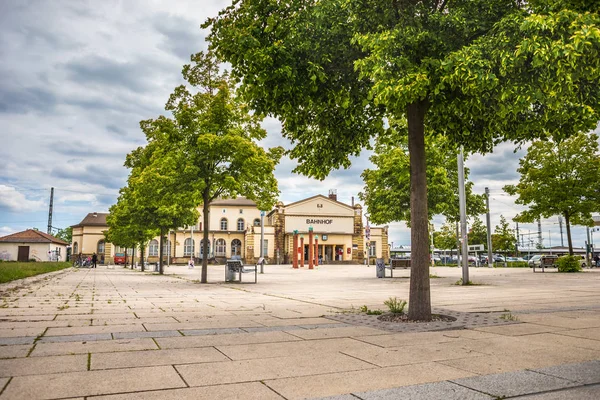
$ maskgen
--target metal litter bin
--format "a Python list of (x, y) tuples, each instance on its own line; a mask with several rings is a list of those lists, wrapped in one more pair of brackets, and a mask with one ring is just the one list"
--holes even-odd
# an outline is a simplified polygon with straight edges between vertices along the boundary
[(155, 263), (154, 268), (154, 272), (160, 272), (159, 269), (159, 263), (157, 263), (159, 262)]
[(376, 277), (379, 278), (384, 278), (385, 276), (385, 264), (383, 259), (377, 259), (376, 262)]

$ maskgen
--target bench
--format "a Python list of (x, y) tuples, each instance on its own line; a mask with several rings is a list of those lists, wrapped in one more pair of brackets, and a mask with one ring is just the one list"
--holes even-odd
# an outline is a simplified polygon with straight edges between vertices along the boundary
[(377, 258), (376, 261), (376, 274), (377, 278), (388, 278), (388, 276), (386, 276), (386, 269), (390, 269), (390, 274), (389, 278), (393, 278), (393, 270), (392, 265), (386, 265), (383, 258)]
[(241, 260), (227, 260), (225, 266), (225, 282), (237, 282), (242, 283), (242, 278), (243, 274), (248, 273), (254, 272), (255, 278), (253, 283), (257, 283), (258, 265), (250, 266), (244, 266)]
[(411, 260), (409, 259), (391, 259), (391, 266), (393, 269), (398, 268), (410, 269), (411, 267)]
[[(558, 258), (557, 256), (542, 256), (540, 259), (540, 264), (539, 269), (541, 266), (542, 272), (545, 272), (545, 268), (556, 267), (556, 262)], [(536, 268), (535, 264), (533, 264), (533, 271), (535, 274), (535, 268)]]

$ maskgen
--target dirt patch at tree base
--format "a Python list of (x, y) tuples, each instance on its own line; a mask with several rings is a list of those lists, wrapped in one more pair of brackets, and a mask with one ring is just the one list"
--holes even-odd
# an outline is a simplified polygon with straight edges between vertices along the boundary
[(456, 321), (456, 318), (451, 316), (439, 314), (432, 314), (432, 319), (429, 321), (409, 320), (407, 314), (403, 313), (386, 313), (377, 317), (378, 320), (387, 322), (404, 323), (419, 323), (442, 322), (452, 322)]

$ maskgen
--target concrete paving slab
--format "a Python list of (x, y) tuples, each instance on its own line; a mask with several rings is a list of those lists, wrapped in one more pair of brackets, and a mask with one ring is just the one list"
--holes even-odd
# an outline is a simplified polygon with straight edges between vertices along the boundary
[(88, 355), (70, 355), (68, 356), (39, 357), (19, 358), (0, 360), (0, 377), (50, 374), (64, 372), (69, 372), (86, 371), (87, 367)]
[(355, 326), (345, 326), (347, 327), (304, 330), (292, 330), (288, 333), (301, 338), (310, 340), (315, 339), (336, 338), (345, 337), (376, 335), (383, 335), (388, 334), (388, 332), (367, 327)]
[(493, 399), (491, 396), (475, 391), (469, 389), (447, 381), (439, 382), (418, 385), (408, 386), (397, 388), (380, 390), (376, 391), (356, 393), (356, 396), (364, 400), (396, 400), (400, 399), (421, 400), (489, 400)]
[(113, 333), (112, 336), (115, 339), (141, 338), (148, 338), (169, 337), (180, 337), (183, 335), (178, 331), (154, 331), (150, 332), (144, 331), (139, 332), (121, 332)]
[(266, 384), (287, 399), (299, 399), (331, 396), (412, 385), (469, 376), (474, 374), (436, 363), (422, 363), (418, 364), (347, 372), (327, 374), (322, 374), (315, 376), (297, 377), (264, 381)]
[(0, 338), (0, 346), (12, 345), (16, 345), (33, 344), (33, 343), (36, 338), (31, 336), (29, 337), (10, 337)]
[(191, 386), (203, 386), (230, 383), (237, 383), (308, 375), (325, 374), (333, 372), (348, 371), (375, 368), (371, 364), (337, 353), (324, 353), (320, 357), (308, 356), (282, 357), (203, 364), (189, 365), (177, 365), (176, 367), (185, 381)]
[(0, 359), (11, 358), (21, 357), (25, 357), (28, 353), (32, 347), (31, 343), (27, 345), (10, 345), (0, 346)]
[(562, 332), (562, 334), (575, 337), (582, 338), (590, 339), (600, 341), (600, 328), (586, 328), (588, 329), (584, 329), (570, 330)]
[(171, 365), (178, 364), (201, 363), (211, 362), (228, 361), (227, 357), (212, 347), (207, 347), (203, 348), (176, 349), (168, 350), (157, 350), (133, 351), (113, 353), (100, 353), (91, 355), (91, 369), (96, 370), (148, 366)]
[(543, 314), (529, 315), (526, 314), (518, 316), (519, 320), (525, 322), (530, 322), (542, 325), (546, 325), (571, 329), (579, 329), (600, 327), (600, 321), (598, 318), (590, 317), (558, 316), (554, 314)]
[(420, 344), (439, 343), (449, 342), (459, 340), (459, 336), (448, 335), (445, 331), (440, 332), (430, 332), (408, 333), (402, 333), (374, 336), (356, 336), (355, 339), (376, 345), (382, 347), (392, 347), (411, 346)]
[(109, 340), (114, 339), (110, 333), (102, 333), (100, 334), (83, 334), (79, 335), (59, 336), (45, 336), (40, 339), (38, 343), (45, 343), (68, 342), (98, 341)]
[(54, 328), (49, 328), (45, 335), (46, 336), (55, 336), (78, 335), (87, 335), (104, 333), (125, 332), (132, 332), (145, 331), (144, 327), (140, 324), (129, 324), (127, 325), (106, 325), (96, 326), (76, 327)]
[(148, 391), (118, 395), (114, 395), (95, 397), (94, 400), (213, 400), (217, 399), (222, 400), (237, 400), (241, 399), (248, 400), (282, 400), (283, 398), (261, 383), (254, 382), (252, 383), (246, 383), (205, 387), (200, 387), (155, 391)]
[[(212, 335), (223, 334), (244, 333), (246, 329), (236, 328), (218, 328), (216, 329), (211, 329), (189, 330), (184, 330), (178, 331), (185, 336), (195, 336)], [(262, 329), (260, 328), (245, 328), (248, 329)]]
[(539, 394), (515, 397), (515, 399), (526, 400), (571, 400), (575, 399), (580, 400), (596, 400), (600, 398), (600, 385), (595, 385), (591, 386), (577, 387)]
[(151, 338), (140, 338), (138, 339), (108, 340), (104, 341), (78, 342), (52, 343), (38, 343), (31, 354), (32, 357), (48, 356), (53, 355), (66, 355), (71, 354), (94, 353), (110, 352), (157, 349), (156, 343)]
[(326, 318), (318, 317), (310, 317), (308, 318), (290, 318), (286, 319), (272, 318), (252, 318), (252, 320), (265, 326), (284, 326), (299, 325), (303, 326), (308, 325), (315, 325), (339, 323)]
[(531, 371), (520, 371), (500, 374), (479, 376), (452, 380), (453, 382), (466, 387), (498, 397), (506, 397), (524, 395), (544, 391), (561, 389), (571, 387), (576, 384), (571, 381), (560, 378), (542, 374)]
[(596, 384), (600, 383), (600, 359), (587, 362), (561, 365), (550, 367), (534, 369), (535, 372), (550, 375), (561, 378), (566, 379), (583, 384)]
[(144, 324), (145, 328), (149, 331), (162, 330), (187, 330), (204, 329), (227, 328), (256, 327), (262, 327), (263, 325), (254, 321), (239, 319), (241, 320), (224, 320), (213, 319), (194, 322), (172, 323), (164, 324)]
[(301, 341), (239, 345), (217, 346), (218, 350), (225, 354), (233, 360), (239, 360), (289, 356), (302, 355), (313, 355), (318, 358), (322, 353), (340, 352), (348, 349), (374, 347), (375, 346), (348, 338), (337, 338), (333, 339), (321, 339), (306, 341)]
[(23, 336), (27, 337), (31, 337), (31, 336), (35, 337), (43, 333), (46, 327), (35, 327), (33, 328), (20, 328), (0, 329), (0, 338), (6, 338), (23, 337)]
[[(54, 399), (59, 398), (108, 394), (185, 387), (185, 383), (181, 379), (173, 367), (169, 366), (159, 367), (133, 368), (125, 370), (112, 370), (77, 372), (57, 374), (24, 376), (13, 378), (0, 397), (0, 399), (31, 400)], [(132, 375), (136, 379), (131, 379)]]
[(198, 347), (229, 345), (233, 343), (240, 344), (265, 343), (278, 342), (299, 341), (301, 339), (284, 332), (258, 332), (256, 333), (227, 334), (217, 335), (189, 336), (185, 337), (157, 338), (156, 341), (162, 349)]
[(554, 348), (568, 348), (573, 347), (595, 350), (600, 350), (600, 341), (596, 340), (577, 337), (567, 335), (562, 332), (555, 333), (549, 333), (529, 335), (521, 338), (534, 342), (543, 343)]
[(531, 323), (524, 323), (522, 324), (515, 324), (502, 326), (482, 327), (478, 327), (474, 328), (475, 330), (503, 335), (508, 336), (516, 336), (536, 334), (542, 333), (557, 332), (563, 331), (568, 328), (544, 325), (540, 325)]

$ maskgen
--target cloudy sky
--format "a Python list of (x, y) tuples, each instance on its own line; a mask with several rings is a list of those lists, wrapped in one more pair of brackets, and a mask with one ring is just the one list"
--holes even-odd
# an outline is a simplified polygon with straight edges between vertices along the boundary
[[(128, 172), (123, 166), (124, 157), (131, 150), (146, 143), (138, 124), (140, 120), (164, 115), (164, 105), (172, 89), (182, 82), (180, 72), (191, 54), (204, 49), (206, 32), (200, 30), (200, 24), (228, 4), (227, 0), (179, 0), (174, 2), (142, 0), (70, 1), (7, 0), (0, 2), (0, 129), (2, 141), (0, 148), (0, 236), (33, 227), (46, 231), (50, 188), (55, 187), (53, 226), (61, 228), (78, 223), (88, 212), (105, 211), (115, 202), (120, 187), (124, 186)], [(473, 156), (467, 162), (476, 191), (482, 194), (486, 185), (491, 191), (492, 225), (498, 224), (500, 213), (510, 219), (521, 210), (501, 189), (504, 184), (517, 182), (518, 161), (525, 151), (514, 152), (512, 144), (503, 144), (486, 156)], [(281, 200), (287, 203), (320, 193), (327, 195), (329, 189), (337, 189), (338, 200), (349, 203), (362, 189), (360, 173), (370, 165), (367, 152), (363, 152), (350, 169), (335, 172), (322, 182), (291, 174), (295, 162), (285, 158), (276, 171), (281, 191)], [(544, 244), (560, 245), (560, 235), (557, 218), (542, 221)], [(263, 144), (290, 146), (281, 139), (279, 121), (266, 119), (264, 126), (270, 134)], [(395, 245), (410, 243), (410, 234), (403, 223), (391, 223), (390, 240)], [(574, 226), (573, 233), (575, 245), (583, 246), (586, 229)], [(521, 233), (537, 232), (537, 226), (523, 225)], [(443, 220), (437, 217), (434, 222), (438, 229)]]

